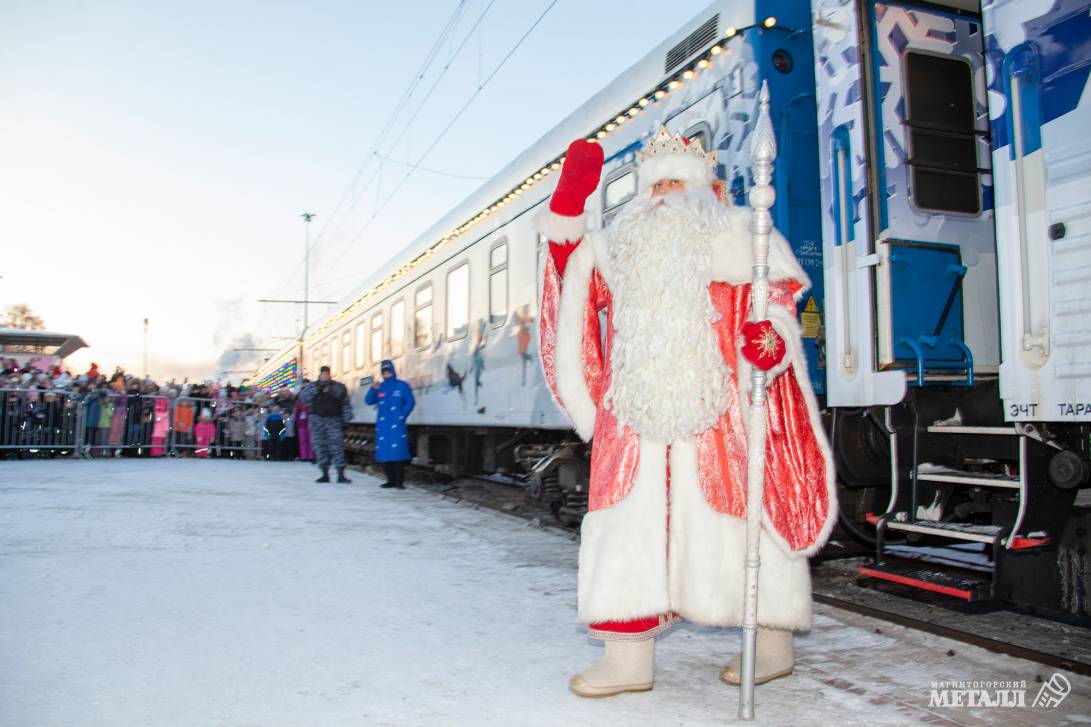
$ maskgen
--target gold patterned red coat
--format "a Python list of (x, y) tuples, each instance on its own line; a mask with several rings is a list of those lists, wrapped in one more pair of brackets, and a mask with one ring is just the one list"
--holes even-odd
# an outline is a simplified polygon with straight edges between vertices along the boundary
[[(582, 439), (593, 440), (588, 513), (583, 520), (580, 557), (579, 612), (581, 623), (622, 620), (672, 613), (708, 625), (736, 626), (742, 622), (746, 498), (748, 393), (738, 382), (749, 382), (749, 364), (739, 353), (741, 328), (751, 314), (749, 209), (732, 208), (729, 229), (715, 240), (714, 269), (709, 294), (720, 320), (713, 324), (724, 360), (730, 368), (729, 405), (717, 425), (689, 440), (665, 443), (648, 442), (627, 427), (621, 429), (602, 399), (609, 386), (613, 333), (607, 232), (584, 232), (583, 218), (568, 218), (546, 211), (538, 218), (538, 228), (550, 241), (582, 241), (569, 258), (562, 280), (551, 258), (546, 264), (539, 329), (541, 359), (548, 383)], [(828, 536), (837, 512), (833, 465), (808, 375), (794, 308), (809, 282), (783, 237), (775, 231), (771, 236), (769, 318), (787, 345), (787, 354), (772, 374), (768, 392), (768, 424), (758, 620), (763, 627), (808, 629), (811, 617), (810, 582), (806, 556), (818, 551)]]

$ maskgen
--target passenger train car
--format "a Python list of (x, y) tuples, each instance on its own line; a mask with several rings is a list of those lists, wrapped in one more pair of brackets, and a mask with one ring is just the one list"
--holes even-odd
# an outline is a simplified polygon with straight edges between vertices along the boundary
[[(578, 518), (586, 503), (586, 454), (550, 395), (537, 359), (535, 328), (546, 249), (531, 220), (551, 196), (568, 142), (581, 137), (597, 139), (607, 154), (602, 183), (587, 208), (593, 225), (605, 225), (637, 192), (635, 154), (661, 123), (719, 151), (718, 176), (734, 204), (744, 204), (751, 181), (749, 147), (762, 82), (768, 82), (778, 146), (773, 216), (813, 282), (799, 313), (813, 381), (822, 402), (838, 466), (844, 529), (875, 547), (875, 559), (860, 574), (969, 600), (996, 599), (1087, 617), (1091, 422), (1091, 133), (1091, 7), (1085, 0), (720, 0), (692, 20), (539, 140), (371, 277), (306, 335), (303, 372), (312, 378), (324, 363), (353, 388), (357, 421), (351, 438), (366, 449), (374, 416), (361, 400), (383, 358), (392, 358), (419, 401), (411, 420), (416, 460), (456, 473), (508, 473), (527, 483), (528, 494), (550, 501), (561, 518)], [(296, 361), (291, 347), (268, 362), (260, 375)]]

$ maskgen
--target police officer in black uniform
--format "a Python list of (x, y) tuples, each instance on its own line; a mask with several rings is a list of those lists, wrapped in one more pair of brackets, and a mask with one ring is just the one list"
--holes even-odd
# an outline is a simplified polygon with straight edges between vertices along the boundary
[(316, 482), (322, 483), (329, 482), (329, 466), (332, 461), (338, 473), (337, 482), (346, 484), (351, 482), (345, 475), (345, 460), (342, 425), (351, 421), (352, 410), (347, 389), (342, 383), (333, 380), (328, 366), (321, 366), (319, 381), (308, 384), (301, 392), (300, 397), (311, 408), (310, 433), (316, 456), (316, 462), (322, 473)]

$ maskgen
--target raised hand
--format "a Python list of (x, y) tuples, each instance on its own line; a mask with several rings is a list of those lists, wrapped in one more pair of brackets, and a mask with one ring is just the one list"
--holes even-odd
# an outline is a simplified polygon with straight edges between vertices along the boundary
[(597, 143), (581, 139), (571, 143), (568, 149), (558, 185), (550, 201), (550, 209), (558, 215), (573, 217), (583, 214), (586, 200), (596, 190), (602, 172), (604, 153), (602, 147)]

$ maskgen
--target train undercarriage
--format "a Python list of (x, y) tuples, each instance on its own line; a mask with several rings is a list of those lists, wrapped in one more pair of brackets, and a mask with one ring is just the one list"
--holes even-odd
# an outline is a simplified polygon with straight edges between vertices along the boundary
[[(824, 420), (837, 464), (840, 506), (839, 525), (845, 534), (875, 552), (874, 562), (861, 570), (862, 577), (943, 593), (965, 601), (1002, 602), (1080, 618), (1091, 618), (1091, 459), (1088, 454), (1091, 426), (1084, 424), (1005, 424), (994, 380), (984, 379), (971, 388), (957, 386), (914, 388), (898, 406), (825, 410)], [(522, 489), (528, 499), (547, 505), (561, 525), (577, 526), (587, 510), (590, 449), (570, 432), (554, 430), (427, 426), (411, 428), (415, 462), (447, 477), (493, 476)], [(351, 461), (363, 464), (372, 462), (372, 426), (354, 423), (346, 433), (346, 449)]]
[[(415, 464), (432, 468), (438, 474), (452, 478), (471, 475), (498, 475), (524, 490), (527, 498), (547, 505), (559, 522), (568, 527), (578, 525), (586, 512), (590, 451), (572, 432), (535, 429), (510, 429), (490, 427), (457, 427), (420, 426), (411, 428)], [(346, 430), (346, 453), (355, 463), (373, 462), (373, 425), (351, 424)]]

